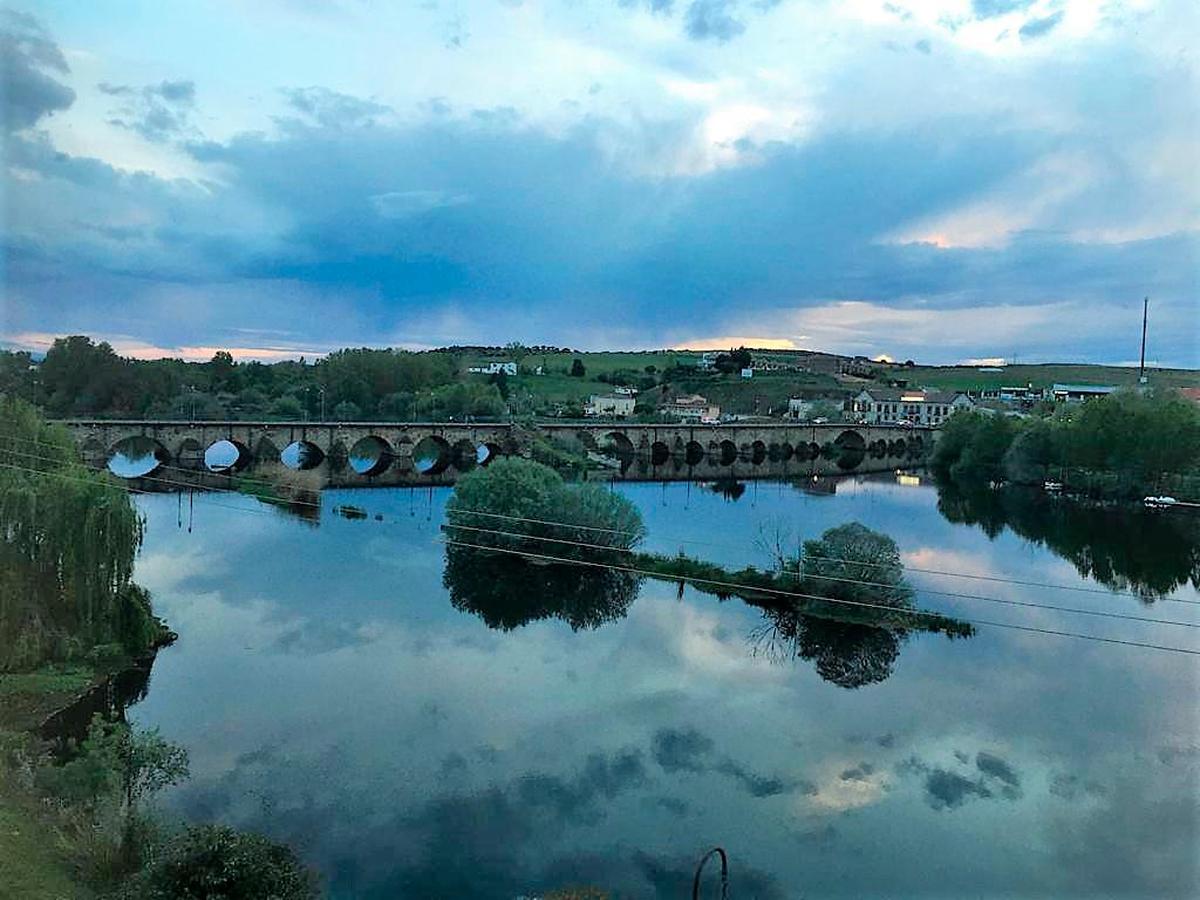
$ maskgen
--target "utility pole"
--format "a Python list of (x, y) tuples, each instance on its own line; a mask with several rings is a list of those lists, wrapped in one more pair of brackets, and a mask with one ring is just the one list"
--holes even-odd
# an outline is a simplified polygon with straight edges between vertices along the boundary
[(1143, 323), (1141, 345), (1139, 376), (1139, 385), (1145, 385), (1147, 380), (1145, 374), (1145, 354), (1147, 330), (1148, 308), (1148, 296), (1144, 298), (1143, 315)]

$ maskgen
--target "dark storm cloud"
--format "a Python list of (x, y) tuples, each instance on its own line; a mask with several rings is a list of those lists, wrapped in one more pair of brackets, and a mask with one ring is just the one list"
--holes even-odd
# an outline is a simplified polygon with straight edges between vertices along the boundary
[[(1196, 235), (1178, 234), (1118, 244), (1079, 243), (1053, 230), (1017, 233), (1001, 246), (945, 248), (881, 240), (899, 224), (943, 215), (1008, 184), (1050, 152), (1087, 152), (1086, 139), (1007, 128), (992, 120), (951, 121), (883, 134), (832, 131), (800, 145), (742, 143), (756, 162), (681, 178), (640, 174), (633, 161), (668, 160), (692, 137), (695, 122), (687, 118), (632, 127), (592, 117), (552, 137), (505, 108), (433, 116), (415, 125), (393, 122), (383, 104), (315, 87), (284, 91), (292, 112), (276, 134), (242, 133), (225, 142), (190, 140), (184, 145), (197, 162), (220, 166), (221, 183), (165, 179), (58, 152), (46, 138), (17, 135), (7, 149), (9, 162), (43, 176), (8, 184), (10, 224), (3, 238), (11, 293), (7, 327), (13, 331), (113, 330), (117, 318), (137, 318), (123, 330), (153, 342), (211, 344), (234, 317), (244, 327), (269, 327), (274, 315), (300, 321), (317, 308), (345, 332), (307, 331), (308, 340), (359, 341), (386, 335), (436, 344), (477, 337), (448, 327), (442, 332), (413, 316), (483, 323), (568, 342), (602, 325), (629, 332), (601, 340), (632, 340), (679, 330), (682, 314), (697, 336), (731, 332), (749, 315), (783, 328), (774, 312), (855, 298), (892, 306), (950, 309), (992, 304), (1037, 305), (1073, 298), (1102, 304), (1128, 300), (1131, 273), (1138, 273), (1137, 291), (1161, 298), (1160, 315), (1182, 318), (1198, 287)], [(1132, 173), (1118, 168), (1081, 196), (1070, 211), (1075, 219), (1137, 202)], [(1192, 360), (1197, 349), (1182, 327), (1168, 327), (1158, 351), (1164, 359)], [(185, 108), (195, 88), (184, 81), (154, 86), (156, 101)], [(203, 292), (203, 307), (182, 320), (175, 311), (180, 291)], [(108, 85), (116, 102), (140, 99), (143, 88)], [(165, 137), (172, 123), (141, 125)], [(1103, 351), (1108, 359), (1128, 356), (1123, 347)], [(1097, 94), (1095, 114), (1111, 112)]]
[(1043, 18), (1033, 19), (1025, 23), (1019, 30), (1020, 37), (1024, 39), (1035, 39), (1046, 35), (1059, 25), (1063, 17), (1063, 12), (1059, 11)]
[(75, 92), (59, 81), (57, 76), (68, 75), (69, 68), (60, 48), (37, 19), (28, 14), (9, 9), (0, 9), (0, 113), (5, 131), (10, 132), (30, 127), (45, 116), (69, 108), (75, 100)]

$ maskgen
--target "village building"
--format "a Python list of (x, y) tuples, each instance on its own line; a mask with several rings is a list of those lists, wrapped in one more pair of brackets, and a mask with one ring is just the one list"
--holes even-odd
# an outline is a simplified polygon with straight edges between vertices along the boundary
[(938, 426), (957, 410), (974, 408), (973, 402), (965, 393), (915, 390), (877, 389), (862, 390), (853, 400), (853, 411), (856, 418), (866, 424), (894, 424), (906, 422), (916, 425)]
[(1114, 393), (1118, 389), (1114, 386), (1074, 384), (1055, 383), (1051, 389), (1051, 393), (1055, 401), (1062, 402), (1080, 402)]
[(632, 395), (614, 393), (603, 395), (592, 395), (584, 409), (585, 416), (592, 417), (606, 417), (625, 418), (633, 414), (636, 402)]
[(500, 362), (489, 362), (486, 366), (476, 366), (467, 368), (467, 372), (473, 374), (480, 374), (493, 375), (503, 373), (509, 376), (515, 376), (517, 373), (517, 363), (510, 361)]
[(659, 411), (666, 415), (677, 417), (685, 422), (707, 424), (719, 422), (721, 412), (719, 406), (711, 403), (701, 395), (685, 395), (674, 398), (670, 401), (660, 406)]

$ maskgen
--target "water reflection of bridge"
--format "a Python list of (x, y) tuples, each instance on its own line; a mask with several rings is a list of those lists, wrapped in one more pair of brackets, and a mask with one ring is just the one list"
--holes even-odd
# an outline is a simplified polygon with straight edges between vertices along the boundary
[(102, 467), (117, 454), (149, 458), (148, 475), (156, 468), (171, 473), (171, 479), (205, 484), (212, 472), (266, 471), (287, 467), (311, 473), (306, 481), (323, 486), (383, 486), (452, 484), (459, 474), (503, 455), (528, 455), (534, 437), (608, 459), (612, 477), (624, 480), (658, 480), (775, 479), (885, 471), (919, 462), (931, 447), (937, 433), (930, 429), (838, 424), (808, 425), (777, 423), (702, 425), (638, 424), (543, 424), (534, 430), (507, 423), (317, 423), (73, 420), (61, 422), (75, 438), (87, 462)]

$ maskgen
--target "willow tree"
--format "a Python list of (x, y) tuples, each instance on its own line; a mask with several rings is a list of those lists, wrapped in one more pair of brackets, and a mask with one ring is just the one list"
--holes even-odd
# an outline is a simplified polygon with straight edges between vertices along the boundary
[(148, 595), (131, 581), (134, 559), (143, 538), (143, 521), (126, 493), (105, 474), (92, 471), (82, 464), (68, 435), (61, 429), (47, 424), (31, 406), (19, 400), (0, 396), (0, 671), (27, 669), (46, 662), (77, 659), (102, 645), (116, 645), (128, 654), (144, 652), (162, 629), (151, 614)]

